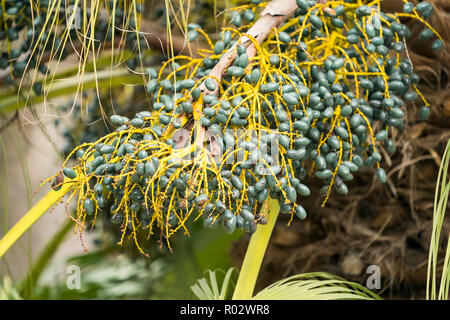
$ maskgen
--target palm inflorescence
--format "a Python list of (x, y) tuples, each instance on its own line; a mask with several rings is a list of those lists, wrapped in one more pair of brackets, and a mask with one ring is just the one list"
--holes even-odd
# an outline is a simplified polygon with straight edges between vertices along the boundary
[[(425, 26), (419, 37), (423, 40), (433, 39), (432, 48), (439, 51), (443, 41), (427, 21), (434, 8), (426, 1), (415, 5), (406, 1), (401, 13), (386, 13), (381, 10), (381, 1), (285, 1), (284, 17), (280, 18), (273, 5), (254, 0), (248, 4), (235, 8), (232, 13), (230, 26), (222, 28), (217, 41), (213, 42), (197, 23), (187, 25), (187, 37), (191, 41), (204, 37), (210, 49), (200, 49), (196, 57), (178, 55), (166, 61), (159, 70), (148, 69), (146, 87), (151, 103), (148, 109), (137, 113), (133, 119), (118, 115), (111, 116), (110, 121), (117, 129), (92, 143), (85, 143), (76, 148), (65, 162), (63, 171), (71, 187), (68, 202), (75, 199), (79, 223), (94, 222), (100, 214), (110, 215), (112, 222), (121, 227), (123, 240), (127, 236), (137, 239), (136, 234), (142, 231), (168, 239), (180, 229), (188, 233), (187, 222), (201, 218), (205, 227), (214, 228), (221, 224), (229, 234), (238, 228), (253, 233), (258, 223), (266, 223), (266, 217), (260, 213), (269, 198), (278, 199), (281, 213), (305, 219), (306, 213), (301, 200), (311, 194), (306, 182), (307, 177), (321, 180), (323, 205), (333, 192), (348, 194), (347, 184), (362, 167), (374, 168), (379, 182), (386, 182), (386, 174), (382, 166), (381, 147), (391, 155), (396, 149), (391, 135), (404, 127), (405, 102), (414, 101), (421, 105), (418, 115), (423, 120), (428, 117), (430, 106), (416, 86), (420, 79), (406, 53), (405, 41), (412, 34), (401, 19), (417, 19)], [(262, 25), (255, 18), (262, 8), (261, 17), (270, 23)], [(68, 165), (75, 158), (77, 164)]]

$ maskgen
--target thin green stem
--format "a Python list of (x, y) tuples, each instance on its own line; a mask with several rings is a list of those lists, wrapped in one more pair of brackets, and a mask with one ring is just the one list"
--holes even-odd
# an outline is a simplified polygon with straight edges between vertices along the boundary
[(252, 236), (243, 262), (239, 276), (232, 299), (235, 300), (248, 300), (252, 298), (256, 282), (259, 272), (267, 247), (270, 238), (278, 216), (280, 207), (279, 208), (278, 200), (270, 199), (264, 204), (264, 207), (268, 207), (269, 213), (267, 218), (269, 222), (265, 225), (259, 225), (256, 231)]
[(59, 191), (55, 191), (51, 190), (24, 215), (0, 240), (0, 258), (4, 257), (3, 256), (16, 241), (27, 231), (56, 203), (68, 192), (71, 187), (71, 183), (65, 183)]
[(67, 219), (60, 228), (57, 232), (48, 243), (33, 266), (28, 275), (23, 281), (21, 285), (22, 295), (25, 298), (30, 298), (34, 287), (43, 271), (50, 261), (68, 233), (73, 229), (74, 221)]

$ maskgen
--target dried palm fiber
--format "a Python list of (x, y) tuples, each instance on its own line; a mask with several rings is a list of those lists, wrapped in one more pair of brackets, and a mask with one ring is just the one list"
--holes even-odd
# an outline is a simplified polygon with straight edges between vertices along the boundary
[[(450, 60), (450, 1), (446, 0), (431, 1), (435, 7), (435, 13), (429, 22), (443, 37), (446, 47), (438, 53), (432, 52), (429, 44), (418, 40), (417, 35), (424, 27), (413, 21), (407, 21), (414, 36), (408, 40), (408, 54), (413, 63), (415, 71), (422, 77), (420, 88), (432, 105), (430, 120), (426, 122), (419, 122), (416, 113), (422, 105), (409, 103), (406, 107), (409, 111), (404, 132), (397, 132), (395, 138), (398, 151), (391, 157), (383, 150), (383, 156), (389, 168), (387, 185), (381, 185), (367, 172), (361, 172), (349, 187), (351, 191), (346, 197), (333, 193), (325, 208), (321, 207), (321, 197), (312, 197), (302, 203), (311, 214), (306, 221), (294, 223), (287, 228), (287, 219), (280, 218), (276, 227), (263, 264), (256, 291), (284, 277), (304, 272), (319, 271), (328, 271), (364, 285), (369, 275), (366, 271), (369, 265), (379, 265), (381, 273), (381, 295), (387, 298), (425, 299), (425, 292), (428, 252), (431, 237), (434, 191), (442, 153), (450, 136), (450, 86), (449, 82)], [(248, 240), (245, 236), (232, 251), (236, 266), (240, 265)], [(383, 11), (399, 12), (404, 3), (400, 0), (384, 1)], [(319, 194), (320, 186), (314, 185), (311, 178), (311, 194)], [(450, 221), (446, 221), (441, 234), (450, 234)], [(445, 236), (442, 240), (442, 250), (447, 240)]]

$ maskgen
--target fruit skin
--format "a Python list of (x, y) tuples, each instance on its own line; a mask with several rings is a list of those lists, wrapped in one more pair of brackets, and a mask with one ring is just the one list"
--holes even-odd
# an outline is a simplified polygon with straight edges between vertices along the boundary
[(403, 12), (406, 13), (412, 13), (414, 8), (414, 4), (410, 2), (403, 4)]
[(180, 87), (184, 89), (190, 89), (195, 85), (195, 81), (192, 79), (185, 79), (180, 82)]
[(435, 40), (432, 44), (432, 50), (435, 51), (440, 51), (444, 46), (444, 44), (442, 40), (439, 39)]
[(75, 179), (77, 177), (77, 173), (73, 169), (69, 168), (64, 168), (63, 171), (64, 175), (69, 178), (71, 179)]
[(423, 121), (428, 119), (430, 114), (430, 108), (426, 106), (424, 106), (419, 109), (419, 111), (418, 116), (420, 120), (424, 120)]
[(87, 199), (84, 200), (84, 206), (83, 204), (84, 210), (85, 210), (87, 215), (90, 216), (94, 214), (95, 208), (94, 210), (94, 205), (92, 201), (93, 200)]
[(422, 41), (425, 41), (431, 38), (433, 35), (434, 34), (433, 31), (427, 28), (427, 29), (422, 30), (419, 35), (419, 39)]
[(196, 40), (198, 36), (198, 31), (196, 30), (190, 30), (188, 33), (188, 38), (189, 42), (192, 42)]
[(307, 216), (306, 210), (300, 205), (297, 205), (296, 210), (295, 208), (295, 213), (298, 218), (302, 220), (305, 220)]
[(213, 91), (216, 89), (216, 84), (215, 80), (211, 79), (213, 78), (209, 78), (205, 80), (205, 85), (208, 90)]
[(422, 1), (416, 5), (416, 9), (425, 17), (427, 18), (433, 13), (434, 9), (434, 8), (430, 3), (426, 1)]
[(315, 15), (311, 15), (310, 20), (311, 23), (315, 28), (320, 29), (323, 27), (323, 23), (319, 16)]
[(385, 183), (387, 180), (386, 174), (383, 168), (379, 168), (376, 173), (377, 178), (381, 183)]

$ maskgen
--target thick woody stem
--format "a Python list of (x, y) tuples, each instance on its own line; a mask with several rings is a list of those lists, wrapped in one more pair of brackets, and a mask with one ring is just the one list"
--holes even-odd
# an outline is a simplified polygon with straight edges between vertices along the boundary
[[(226, 52), (211, 71), (210, 76), (220, 81), (228, 66), (232, 64), (237, 55), (237, 45), (240, 44), (247, 47), (247, 53), (250, 59), (256, 55), (256, 49), (248, 36), (255, 38), (258, 42), (260, 44), (266, 39), (274, 28), (278, 28), (286, 19), (293, 15), (298, 7), (295, 0), (274, 0), (267, 4), (267, 5), (261, 14), (261, 16), (249, 30), (237, 41), (235, 45)], [(203, 85), (204, 92), (208, 91)]]
[[(284, 21), (294, 14), (298, 7), (295, 0), (274, 0), (269, 2), (261, 14), (261, 16), (254, 24), (221, 58), (209, 74), (214, 80), (220, 82), (226, 70), (233, 62), (237, 55), (237, 46), (240, 45), (247, 47), (247, 54), (250, 60), (256, 55), (256, 49), (249, 36), (255, 39), (260, 44), (267, 38), (274, 28), (278, 28)], [(197, 126), (198, 126), (196, 144), (199, 146), (203, 145), (205, 134), (205, 128), (203, 128), (198, 121)], [(219, 86), (216, 86), (216, 90), (212, 92), (207, 89), (204, 83), (200, 86), (200, 88), (204, 94), (217, 94)], [(197, 114), (197, 118), (200, 119), (202, 115), (203, 104), (199, 104), (199, 109), (193, 111)]]

